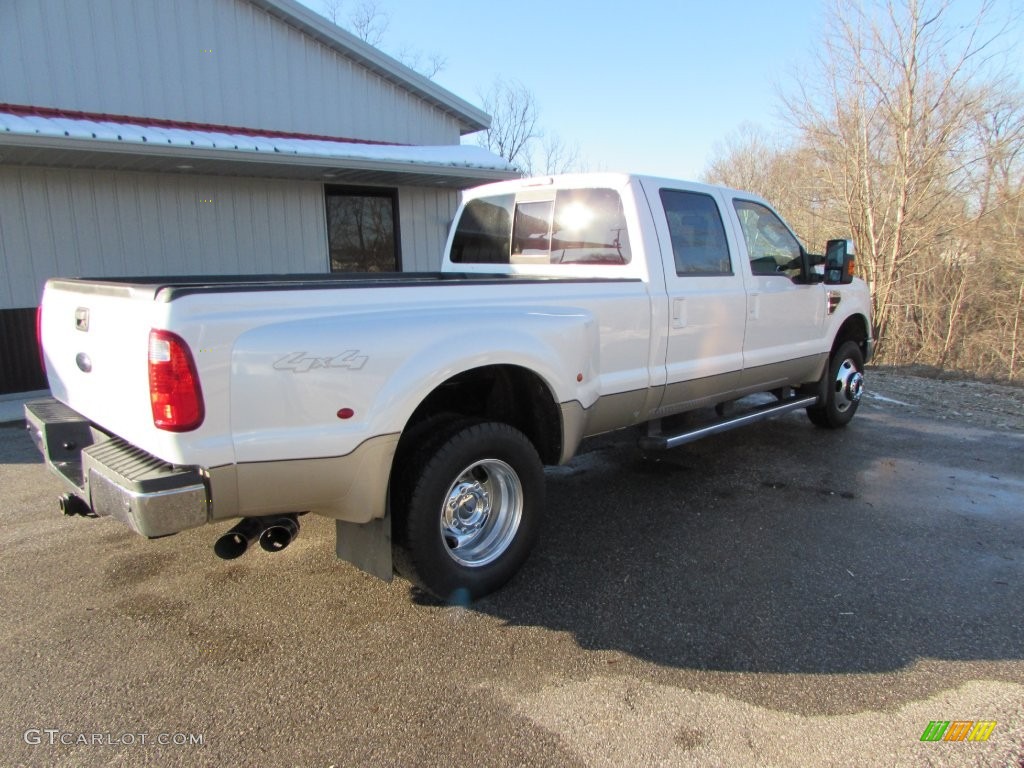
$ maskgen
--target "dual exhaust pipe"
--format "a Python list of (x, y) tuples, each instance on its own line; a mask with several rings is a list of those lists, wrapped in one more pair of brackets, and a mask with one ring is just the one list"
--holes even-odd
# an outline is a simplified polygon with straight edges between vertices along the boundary
[[(216, 541), (214, 547), (215, 555), (226, 560), (236, 559), (245, 553), (257, 539), (262, 549), (269, 552), (278, 552), (286, 548), (297, 536), (300, 528), (296, 513), (276, 516), (244, 518)], [(65, 516), (97, 517), (97, 515), (81, 497), (68, 493), (58, 498), (58, 506)]]
[(217, 556), (226, 560), (238, 558), (246, 552), (253, 543), (258, 540), (261, 548), (268, 552), (278, 552), (284, 549), (297, 537), (299, 530), (297, 515), (289, 514), (280, 516), (244, 518), (232, 528), (218, 539), (214, 546), (214, 551)]

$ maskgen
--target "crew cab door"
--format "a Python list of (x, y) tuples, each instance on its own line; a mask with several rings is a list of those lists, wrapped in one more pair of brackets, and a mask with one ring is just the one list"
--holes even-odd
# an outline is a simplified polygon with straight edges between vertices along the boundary
[(655, 222), (664, 267), (669, 319), (666, 355), (666, 385), (659, 413), (663, 415), (705, 405), (713, 405), (738, 386), (743, 368), (743, 345), (746, 314), (746, 294), (743, 279), (738, 270), (736, 233), (725, 225), (723, 213), (726, 202), (718, 191), (702, 187), (664, 186), (645, 180), (643, 184)]
[(745, 259), (742, 268), (747, 287), (746, 328), (743, 346), (744, 388), (758, 387), (768, 389), (818, 378), (821, 355), (827, 352), (824, 333), (825, 297), (823, 284), (808, 280), (808, 266), (804, 252), (795, 236), (778, 215), (762, 203), (735, 196), (731, 201), (737, 233)]

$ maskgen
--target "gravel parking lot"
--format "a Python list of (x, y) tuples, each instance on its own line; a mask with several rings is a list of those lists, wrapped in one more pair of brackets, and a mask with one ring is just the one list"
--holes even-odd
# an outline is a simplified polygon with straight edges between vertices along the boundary
[[(57, 481), (46, 473), (27, 435), (16, 426), (0, 427), (0, 537), (4, 611), (0, 614), (1, 762), (6, 765), (593, 765), (907, 765), (1024, 767), (1024, 397), (1014, 388), (919, 379), (875, 370), (871, 395), (847, 431), (817, 431), (799, 412), (657, 456), (643, 456), (630, 433), (595, 440), (570, 466), (549, 470), (547, 513), (540, 546), (509, 587), (469, 607), (435, 605), (398, 580), (386, 585), (334, 559), (333, 525), (307, 515), (299, 539), (280, 555), (256, 551), (228, 564), (213, 557), (214, 528), (147, 542), (110, 520), (65, 520), (56, 510)], [(996, 721), (987, 742), (921, 742), (925, 727), (934, 721)]]

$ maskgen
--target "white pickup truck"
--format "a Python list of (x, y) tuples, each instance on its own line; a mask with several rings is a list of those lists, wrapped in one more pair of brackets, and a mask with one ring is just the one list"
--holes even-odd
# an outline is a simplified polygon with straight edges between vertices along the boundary
[[(385, 579), (395, 570), (442, 599), (480, 596), (503, 585), (524, 562), (537, 536), (545, 501), (543, 466), (568, 462), (585, 437), (646, 423), (645, 450), (669, 448), (712, 433), (802, 407), (818, 427), (843, 427), (856, 412), (873, 343), (868, 290), (854, 275), (852, 242), (831, 240), (825, 256), (810, 256), (768, 203), (751, 194), (693, 183), (621, 174), (592, 174), (504, 182), (469, 190), (459, 208), (440, 273), (49, 280), (39, 315), (41, 345), (53, 397), (26, 405), (27, 425), (50, 467), (65, 481), (64, 513), (116, 517), (144, 536), (156, 538), (206, 524), (242, 518), (214, 547), (222, 557), (236, 557), (258, 539), (266, 550), (281, 550), (298, 531), (298, 516), (309, 511), (337, 520), (337, 555)], [(674, 434), (662, 428), (666, 416), (717, 407), (718, 418)], [(775, 396), (745, 411), (730, 403), (763, 391)]]

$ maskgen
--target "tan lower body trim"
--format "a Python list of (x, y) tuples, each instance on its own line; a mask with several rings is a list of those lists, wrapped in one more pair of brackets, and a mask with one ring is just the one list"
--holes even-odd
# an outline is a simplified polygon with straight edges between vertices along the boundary
[(282, 461), (248, 463), (209, 470), (214, 519), (308, 511), (338, 520), (362, 524), (385, 515), (391, 466), (399, 438), (398, 433), (370, 438), (346, 456)]
[(650, 394), (647, 390), (637, 390), (603, 396), (587, 409), (576, 400), (560, 404), (563, 428), (563, 447), (560, 462), (565, 463), (574, 456), (583, 438), (638, 424), (648, 420), (715, 405), (751, 394), (787, 386), (794, 386), (819, 380), (828, 362), (828, 353), (823, 353), (744, 370), (673, 383), (665, 386), (661, 406), (647, 410), (647, 404)]

